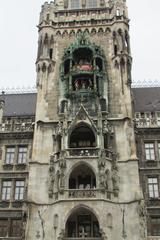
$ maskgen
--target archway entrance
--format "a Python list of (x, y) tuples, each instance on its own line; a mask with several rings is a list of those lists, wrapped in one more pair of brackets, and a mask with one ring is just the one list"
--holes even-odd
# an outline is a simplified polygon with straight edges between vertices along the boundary
[(69, 238), (82, 238), (80, 239), (89, 238), (99, 238), (100, 236), (99, 225), (98, 221), (96, 217), (92, 212), (87, 209), (86, 209), (83, 207), (81, 207), (71, 214), (67, 221), (66, 226), (66, 237)]

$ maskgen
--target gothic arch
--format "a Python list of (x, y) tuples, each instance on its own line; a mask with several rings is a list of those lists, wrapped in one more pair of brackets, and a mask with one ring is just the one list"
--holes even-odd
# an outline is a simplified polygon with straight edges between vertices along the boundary
[(57, 36), (61, 36), (61, 32), (58, 30), (56, 33)]
[[(84, 121), (81, 121), (79, 122), (70, 128), (68, 132), (68, 145), (70, 148), (72, 144), (74, 139), (76, 138), (73, 136), (77, 134), (77, 137), (79, 134), (79, 139), (77, 139), (76, 143), (78, 144), (77, 140), (83, 141), (83, 137), (84, 139), (89, 141), (90, 138), (91, 142), (90, 142), (93, 148), (94, 143), (96, 147), (97, 143), (96, 142), (96, 133), (93, 127), (88, 123)], [(77, 148), (79, 147), (76, 144)], [(85, 137), (88, 136), (87, 138)]]
[(68, 31), (66, 30), (62, 33), (62, 37), (68, 36)]
[(91, 29), (91, 34), (94, 35), (97, 33), (96, 29), (94, 28)]
[(103, 28), (99, 28), (98, 30), (98, 34), (103, 34), (104, 32)]
[(79, 204), (76, 206), (67, 213), (65, 217), (64, 224), (66, 228), (67, 219), (68, 220), (70, 216), (78, 210), (80, 209), (84, 209), (88, 211), (94, 215), (97, 219), (99, 224), (100, 224), (100, 219), (99, 214), (97, 214), (95, 210), (88, 206), (84, 204)]
[(81, 34), (82, 34), (82, 30), (80, 29), (78, 29), (77, 32), (77, 36)]
[(92, 190), (96, 188), (97, 186), (97, 182), (98, 178), (95, 172), (95, 169), (89, 164), (83, 161), (79, 161), (78, 163), (74, 164), (68, 173), (66, 177), (67, 187), (68, 189), (77, 190)]
[(111, 31), (111, 30), (108, 26), (105, 30), (106, 33), (110, 33)]
[(72, 36), (75, 36), (75, 31), (73, 30), (71, 30), (69, 34), (70, 38)]

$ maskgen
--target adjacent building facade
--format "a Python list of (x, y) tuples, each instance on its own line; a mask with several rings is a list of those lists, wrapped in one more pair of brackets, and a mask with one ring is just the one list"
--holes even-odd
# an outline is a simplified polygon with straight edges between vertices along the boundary
[[(158, 99), (159, 95), (159, 89), (131, 89), (131, 68), (132, 62), (129, 37), (129, 22), (126, 4), (125, 0), (105, 1), (90, 0), (86, 1), (74, 0), (69, 1), (65, 0), (54, 3), (45, 3), (40, 14), (38, 52), (36, 64), (37, 74), (37, 93), (15, 94), (2, 94), (0, 98), (0, 174), (1, 182), (0, 217), (0, 239), (41, 239), (45, 240), (68, 239), (116, 240), (121, 239), (136, 240), (147, 239), (147, 229), (150, 240), (160, 239), (159, 182), (159, 154), (160, 144), (158, 135), (159, 123)], [(145, 98), (145, 91), (148, 92)]]

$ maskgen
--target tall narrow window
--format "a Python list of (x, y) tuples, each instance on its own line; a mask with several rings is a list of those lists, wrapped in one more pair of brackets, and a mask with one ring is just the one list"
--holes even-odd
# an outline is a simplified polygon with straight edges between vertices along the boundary
[(155, 152), (154, 143), (145, 143), (145, 152), (146, 160), (155, 160)]
[(151, 227), (150, 225), (151, 231), (151, 235), (154, 236), (160, 236), (160, 218), (158, 217), (151, 217)]
[(11, 236), (14, 237), (20, 237), (22, 234), (22, 220), (17, 219), (13, 219), (11, 222)]
[(4, 200), (10, 200), (11, 196), (11, 185), (12, 185), (11, 181), (7, 180), (9, 181), (3, 181), (2, 184), (2, 200), (6, 201)]
[(15, 151), (15, 147), (7, 147), (6, 150), (5, 164), (13, 164), (14, 162)]
[(24, 198), (24, 181), (16, 181), (15, 190), (15, 200), (23, 200)]
[(27, 160), (27, 147), (26, 146), (22, 146), (18, 148), (18, 164), (25, 164)]
[(79, 9), (80, 7), (80, 0), (71, 0), (71, 9)]
[(87, 7), (90, 8), (96, 8), (97, 6), (97, 0), (87, 0)]
[(8, 220), (2, 219), (0, 219), (0, 236), (2, 237), (6, 237), (8, 233)]
[(120, 16), (120, 9), (116, 9), (116, 16)]
[(152, 198), (158, 198), (159, 196), (158, 180), (158, 178), (156, 177), (149, 177), (148, 180), (148, 185), (149, 197)]

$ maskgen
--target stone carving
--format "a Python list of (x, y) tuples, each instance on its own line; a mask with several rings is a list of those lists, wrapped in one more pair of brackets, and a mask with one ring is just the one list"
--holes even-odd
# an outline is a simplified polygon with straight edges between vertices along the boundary
[(62, 229), (60, 233), (59, 232), (58, 240), (63, 240), (65, 236), (65, 230)]
[(100, 150), (99, 154), (98, 165), (99, 169), (102, 168), (106, 167), (105, 166), (106, 160), (106, 153), (104, 149), (103, 149), (101, 150)]
[(100, 229), (101, 239), (104, 240), (108, 240), (108, 238), (103, 230), (104, 229)]
[(56, 131), (57, 135), (60, 135), (61, 136), (63, 132), (63, 125), (59, 120), (59, 123), (58, 123)]
[(60, 172), (58, 169), (55, 176), (55, 188), (54, 186), (55, 199), (58, 199), (58, 195), (60, 182)]
[(115, 163), (112, 167), (112, 176), (113, 190), (117, 192), (119, 191), (119, 188), (120, 178), (118, 174), (118, 168), (116, 164)]
[(146, 228), (147, 221), (146, 223), (147, 217), (147, 212), (145, 204), (145, 202), (146, 201), (142, 200), (140, 202), (139, 200), (138, 206), (138, 210), (140, 222), (140, 232), (141, 240), (145, 240), (146, 238), (146, 232), (147, 226)]
[(103, 133), (105, 134), (109, 134), (107, 133), (112, 134), (113, 132), (112, 126), (108, 123), (108, 122), (107, 118), (104, 122), (103, 127)]
[(55, 170), (53, 160), (52, 160), (50, 164), (49, 171), (49, 177), (48, 192), (49, 198), (53, 198), (54, 190), (55, 175)]
[(105, 171), (104, 180), (104, 186), (106, 190), (111, 190), (111, 178), (110, 171), (108, 169)]
[(65, 175), (66, 163), (65, 156), (65, 152), (61, 152), (59, 161), (60, 173), (60, 188), (63, 189), (65, 185)]

